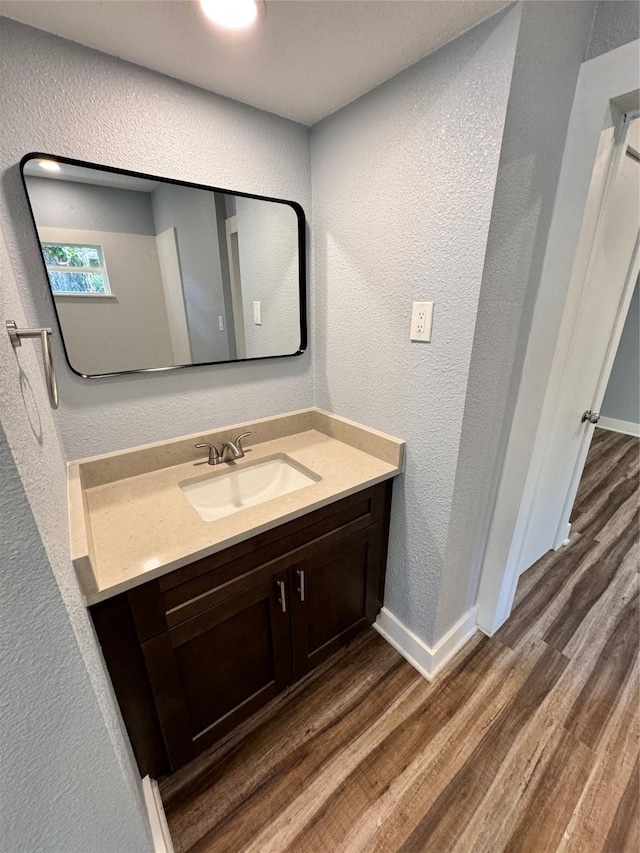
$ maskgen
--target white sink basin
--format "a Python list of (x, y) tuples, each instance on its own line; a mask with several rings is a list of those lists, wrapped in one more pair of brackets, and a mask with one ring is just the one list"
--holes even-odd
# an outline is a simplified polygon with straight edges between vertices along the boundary
[(212, 521), (305, 487), (319, 481), (320, 478), (295, 463), (286, 456), (270, 457), (258, 463), (243, 465), (236, 468), (225, 465), (209, 476), (190, 480), (179, 483), (180, 488), (203, 520)]

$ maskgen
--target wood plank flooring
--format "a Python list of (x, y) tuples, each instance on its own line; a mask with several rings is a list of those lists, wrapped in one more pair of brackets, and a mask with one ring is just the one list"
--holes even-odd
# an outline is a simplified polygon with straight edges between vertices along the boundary
[(432, 851), (438, 853), (635, 853), (640, 850), (638, 611), (638, 486), (640, 441), (597, 429), (572, 515), (571, 545), (546, 555), (521, 577), (513, 615), (493, 639), (477, 635), (431, 685), (372, 630), (235, 731), (225, 741), (163, 782), (161, 789), (176, 853), (276, 853)]

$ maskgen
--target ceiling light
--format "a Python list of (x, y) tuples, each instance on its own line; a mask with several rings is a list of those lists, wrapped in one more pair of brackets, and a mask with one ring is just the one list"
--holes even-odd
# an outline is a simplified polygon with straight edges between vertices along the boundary
[(39, 167), (47, 171), (53, 172), (57, 172), (61, 170), (60, 165), (56, 162), (52, 160), (43, 159), (38, 161)]
[(205, 15), (215, 24), (231, 29), (239, 29), (247, 27), (254, 23), (257, 17), (258, 11), (256, 0), (200, 0), (201, 7)]

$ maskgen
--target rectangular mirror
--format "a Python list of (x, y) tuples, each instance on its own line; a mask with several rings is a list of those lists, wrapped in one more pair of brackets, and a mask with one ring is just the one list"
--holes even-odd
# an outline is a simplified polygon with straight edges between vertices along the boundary
[(28, 154), (22, 161), (22, 176), (37, 234), (68, 362), (72, 370), (84, 378), (206, 364), (297, 355), (306, 349), (305, 217), (298, 203), (185, 183), (43, 154)]

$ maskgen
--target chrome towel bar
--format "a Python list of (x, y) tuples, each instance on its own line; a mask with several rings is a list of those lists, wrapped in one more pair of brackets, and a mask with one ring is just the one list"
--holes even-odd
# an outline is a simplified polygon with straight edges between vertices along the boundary
[(51, 328), (27, 328), (19, 329), (14, 321), (7, 319), (6, 324), (9, 337), (14, 348), (22, 346), (22, 338), (40, 338), (43, 355), (45, 377), (51, 406), (54, 410), (58, 408), (58, 393), (54, 367), (50, 345), (49, 338), (52, 334)]

